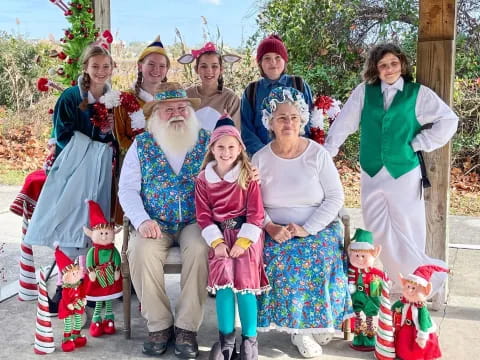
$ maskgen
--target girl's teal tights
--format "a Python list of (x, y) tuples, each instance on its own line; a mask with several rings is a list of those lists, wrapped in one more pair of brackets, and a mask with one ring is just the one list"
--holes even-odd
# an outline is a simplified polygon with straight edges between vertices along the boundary
[[(233, 332), (235, 328), (235, 294), (231, 288), (219, 289), (216, 294), (216, 304), (217, 318), (219, 331), (223, 334), (229, 334)], [(243, 336), (252, 337), (257, 336), (257, 302), (255, 294), (247, 293), (243, 294), (239, 293), (237, 295), (238, 307)]]

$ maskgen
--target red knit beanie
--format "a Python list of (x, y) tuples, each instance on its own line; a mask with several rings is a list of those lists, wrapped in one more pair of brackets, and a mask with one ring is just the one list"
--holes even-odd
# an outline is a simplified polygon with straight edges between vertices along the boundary
[(260, 64), (262, 57), (267, 53), (271, 52), (278, 53), (282, 57), (285, 62), (288, 62), (288, 55), (287, 50), (281, 38), (277, 35), (271, 35), (261, 41), (257, 49), (256, 56), (257, 63)]

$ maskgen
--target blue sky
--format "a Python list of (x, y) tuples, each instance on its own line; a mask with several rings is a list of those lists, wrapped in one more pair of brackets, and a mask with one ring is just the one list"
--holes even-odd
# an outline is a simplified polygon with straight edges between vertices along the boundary
[[(136, 41), (151, 41), (159, 33), (165, 45), (173, 44), (175, 37), (175, 26), (179, 29), (187, 44), (193, 46), (203, 43), (201, 15), (207, 19), (210, 32), (216, 34), (217, 25), (219, 27), (225, 43), (233, 47), (239, 47), (255, 30), (255, 18), (258, 1), (252, 0), (110, 0), (112, 33), (118, 32), (118, 38), (127, 42)], [(50, 33), (58, 40), (63, 34), (63, 29), (68, 27), (68, 23), (60, 9), (48, 0), (2, 0), (2, 10), (0, 14), (0, 29), (9, 33), (18, 32), (31, 39), (47, 38)], [(19, 20), (18, 26), (15, 19)], [(68, 4), (69, 0), (63, 0)]]

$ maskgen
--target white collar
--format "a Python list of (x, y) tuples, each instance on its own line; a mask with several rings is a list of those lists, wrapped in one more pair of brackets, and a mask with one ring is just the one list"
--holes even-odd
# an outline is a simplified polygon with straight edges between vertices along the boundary
[[(83, 79), (83, 75), (80, 75), (77, 79), (78, 88), (79, 90), (80, 96), (83, 100), (85, 98), (85, 94), (82, 91), (81, 83)], [(88, 104), (93, 104), (97, 102), (93, 95), (92, 95), (90, 91), (88, 91), (87, 95), (86, 95), (88, 99)], [(111, 91), (111, 86), (108, 82), (104, 84), (103, 94), (104, 94), (110, 91)]]
[(220, 178), (216, 172), (215, 173), (214, 166), (218, 163), (215, 161), (211, 161), (206, 165), (205, 172), (205, 176), (206, 180), (210, 183), (217, 183), (223, 181), (223, 180), (229, 182), (229, 183), (233, 183), (237, 181), (240, 174), (240, 165), (239, 163), (234, 166), (231, 170), (226, 173), (223, 179)]
[(382, 93), (384, 93), (386, 89), (395, 89), (401, 91), (403, 91), (404, 84), (404, 80), (402, 76), (400, 76), (398, 80), (395, 83), (391, 84), (387, 84), (386, 82), (382, 81), (381, 83), (381, 87)]
[(138, 97), (145, 102), (148, 102), (153, 101), (154, 98), (152, 94), (149, 93), (142, 88), (140, 86), (140, 90), (138, 96)]

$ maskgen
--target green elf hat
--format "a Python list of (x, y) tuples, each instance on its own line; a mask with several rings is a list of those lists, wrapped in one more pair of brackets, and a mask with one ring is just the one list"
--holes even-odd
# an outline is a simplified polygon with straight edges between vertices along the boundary
[(357, 229), (351, 241), (350, 245), (350, 249), (353, 250), (374, 250), (373, 239), (373, 237), (372, 232), (358, 228)]
[(163, 55), (168, 59), (168, 57), (165, 49), (161, 41), (160, 40), (160, 36), (157, 36), (152, 43), (147, 46), (142, 52), (139, 56), (138, 60), (136, 61), (139, 63), (148, 55), (152, 53), (157, 53)]

